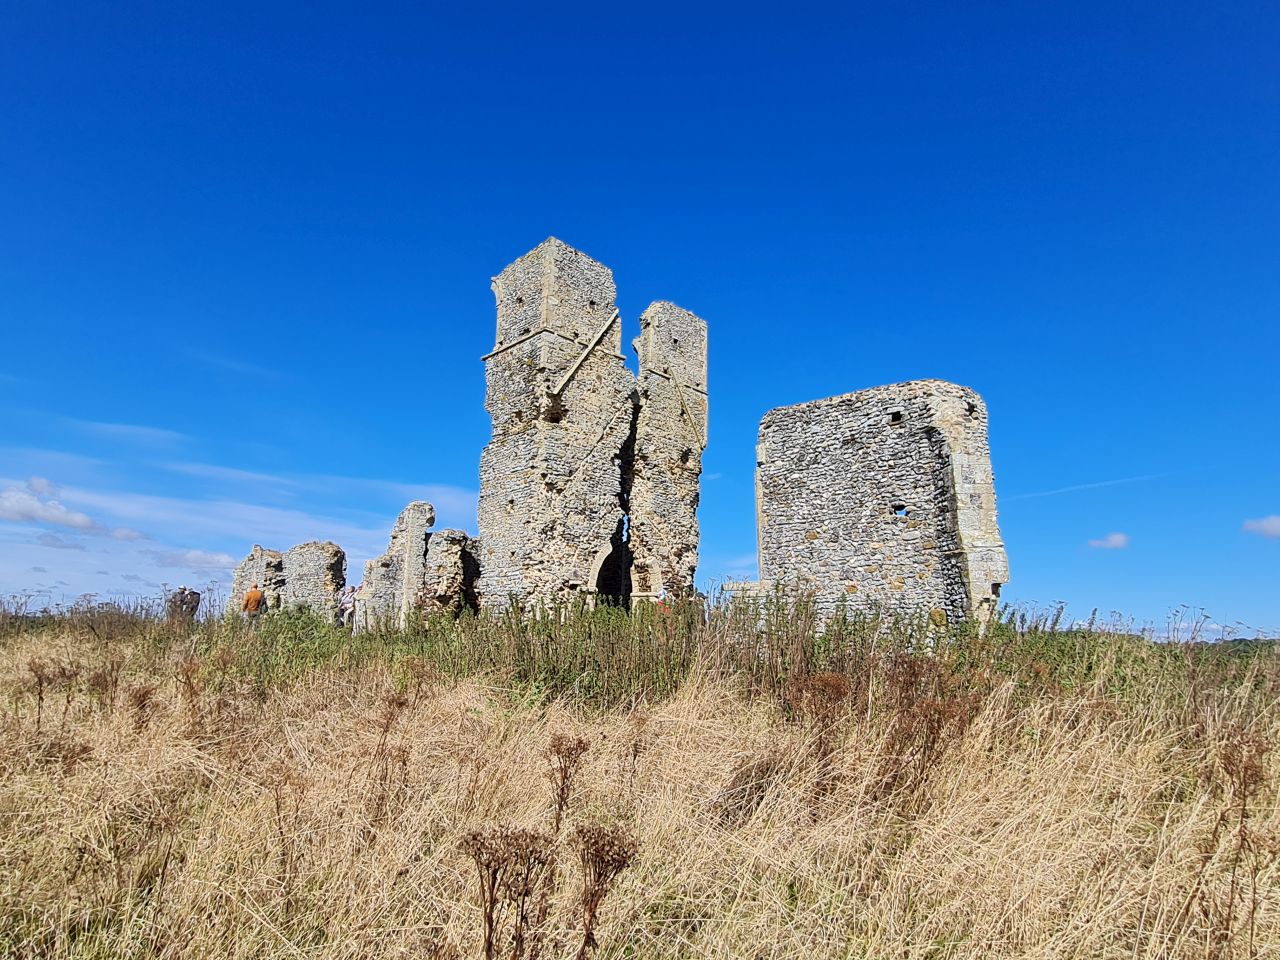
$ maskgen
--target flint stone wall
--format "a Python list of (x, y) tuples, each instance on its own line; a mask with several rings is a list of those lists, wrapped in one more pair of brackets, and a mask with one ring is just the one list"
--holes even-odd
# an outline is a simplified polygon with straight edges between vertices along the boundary
[(984, 621), (996, 607), (1000, 586), (1008, 580), (1007, 560), (998, 527), (984, 403), (974, 390), (939, 380), (921, 380), (877, 388), (770, 411), (761, 423), (757, 453), (757, 499), (760, 572), (763, 586), (794, 583), (815, 590), (820, 611), (828, 616), (843, 604), (899, 611), (939, 612), (952, 622), (972, 616)]
[(551, 603), (583, 590), (622, 595), (628, 562), (623, 536), (636, 412), (636, 385), (620, 354), (621, 331), (611, 270), (553, 237), (509, 266), (493, 282), (498, 314), (497, 344), (486, 358), (486, 407), (492, 419), (493, 434), (481, 457), (478, 520), (481, 545), (479, 595), (484, 605), (503, 606), (509, 601)]
[(679, 594), (693, 591), (698, 556), (699, 530), (696, 513), (700, 497), (700, 478), (708, 425), (707, 366), (707, 324), (694, 314), (668, 302), (655, 302), (640, 316), (641, 334), (633, 343), (639, 358), (639, 402), (631, 496), (629, 501), (633, 596), (657, 596), (664, 592)]
[(332, 542), (314, 541), (295, 546), (283, 554), (283, 569), (284, 585), (281, 596), (282, 605), (286, 607), (306, 607), (327, 618), (336, 620), (338, 592), (345, 586), (346, 559), (343, 550)]
[(426, 616), (435, 613), (459, 614), (465, 610), (477, 608), (476, 585), (478, 566), (475, 556), (478, 551), (476, 541), (461, 530), (446, 529), (430, 534), (422, 578), (414, 600), (414, 608)]
[(380, 623), (404, 627), (424, 578), (428, 546), (431, 536), (429, 532), (435, 521), (435, 511), (433, 505), (424, 501), (413, 501), (402, 511), (392, 528), (388, 549), (382, 556), (365, 562), (363, 582), (358, 597), (356, 624), (366, 629)]
[(250, 552), (233, 571), (231, 594), (227, 608), (228, 612), (239, 613), (242, 609), (244, 595), (256, 582), (263, 591), (268, 609), (279, 608), (284, 588), (283, 556), (279, 551), (266, 549), (256, 543)]

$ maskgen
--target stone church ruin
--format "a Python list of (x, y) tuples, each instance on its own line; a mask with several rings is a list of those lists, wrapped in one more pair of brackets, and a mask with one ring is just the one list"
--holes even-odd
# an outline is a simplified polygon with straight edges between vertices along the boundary
[(994, 484), (988, 447), (986, 407), (971, 389), (938, 380), (919, 380), (771, 410), (761, 422), (757, 452), (757, 520), (761, 587), (792, 583), (813, 591), (821, 613), (829, 615), (841, 604), (890, 610), (923, 609), (954, 622), (971, 616), (984, 622), (997, 606), (1000, 588), (1008, 579), (1007, 560), (996, 520)]
[(557, 601), (578, 594), (622, 604), (631, 598), (692, 591), (697, 560), (699, 480), (707, 426), (706, 323), (672, 303), (654, 303), (643, 313), (638, 340), (639, 379), (625, 367), (621, 349), (621, 322), (611, 270), (553, 238), (506, 268), (493, 282), (498, 308), (497, 344), (486, 357), (486, 407), (492, 418), (493, 436), (481, 457), (478, 523), (481, 546), (479, 594), (486, 605)]
[[(640, 316), (636, 374), (626, 367), (613, 276), (605, 265), (552, 237), (508, 266), (491, 282), (498, 312), (495, 345), (484, 357), (487, 408), (493, 432), (481, 455), (477, 538), (457, 530), (433, 531), (435, 508), (421, 500), (408, 505), (395, 522), (386, 554), (367, 562), (356, 600), (354, 627), (403, 626), (415, 615), (492, 608), (545, 606), (576, 598), (619, 605), (695, 593), (702, 458), (708, 435), (707, 323), (669, 301), (653, 302)], [(984, 405), (976, 392), (941, 380), (920, 380), (772, 410), (761, 423), (757, 461), (757, 508), (761, 589), (787, 584), (813, 590), (826, 613), (844, 604), (934, 611), (950, 620), (988, 616), (1008, 575), (998, 528)], [(238, 610), (245, 591), (258, 582), (271, 608), (303, 606), (333, 620), (345, 581), (345, 557), (335, 544), (312, 542), (281, 553), (256, 545), (234, 573), (230, 610)]]

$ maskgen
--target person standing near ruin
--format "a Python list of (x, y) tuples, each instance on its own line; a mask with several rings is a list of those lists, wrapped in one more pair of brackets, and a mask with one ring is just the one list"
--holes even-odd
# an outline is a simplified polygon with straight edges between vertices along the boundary
[(190, 622), (194, 620), (195, 613), (199, 606), (200, 595), (181, 584), (178, 589), (168, 597), (166, 608), (167, 617), (170, 622)]
[(265, 594), (256, 582), (245, 594), (242, 603), (242, 612), (252, 621), (256, 621), (259, 616), (265, 608)]
[(352, 629), (354, 623), (357, 589), (349, 584), (344, 587), (339, 595), (338, 602), (339, 626), (346, 629)]
[(198, 611), (201, 600), (201, 593), (189, 588), (184, 588), (182, 600), (182, 615), (184, 620), (189, 623), (194, 622)]
[(180, 618), (182, 606), (182, 599), (185, 589), (184, 584), (166, 598), (166, 619), (172, 622), (176, 622)]

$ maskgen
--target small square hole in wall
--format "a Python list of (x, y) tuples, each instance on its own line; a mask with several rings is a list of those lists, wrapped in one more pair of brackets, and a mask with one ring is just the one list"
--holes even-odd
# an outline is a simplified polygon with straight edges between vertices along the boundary
[(905, 504), (897, 503), (892, 505), (892, 510), (895, 516), (902, 517), (906, 517), (908, 514), (908, 510)]
[(972, 402), (968, 402), (966, 408), (966, 414), (971, 419), (976, 419), (978, 412), (978, 408), (976, 404)]
[(893, 411), (890, 415), (890, 424), (901, 424), (903, 421), (903, 413), (900, 411)]
[(991, 594), (994, 597), (1000, 597), (1001, 584), (999, 583), (992, 583)]

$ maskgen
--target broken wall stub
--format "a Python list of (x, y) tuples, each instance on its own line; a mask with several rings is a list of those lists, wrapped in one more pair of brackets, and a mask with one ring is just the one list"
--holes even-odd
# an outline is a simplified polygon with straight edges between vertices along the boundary
[(431, 529), (436, 519), (433, 505), (424, 501), (414, 501), (404, 508), (393, 526), (387, 551), (382, 555), (365, 563), (363, 582), (357, 598), (356, 624), (360, 629), (382, 624), (404, 627), (423, 581)]
[(761, 422), (757, 452), (757, 502), (760, 572), (763, 585), (793, 583), (815, 591), (820, 611), (829, 616), (844, 602), (854, 607), (878, 606), (889, 611), (939, 611), (950, 621), (990, 618), (1009, 571), (998, 525), (987, 433), (987, 410), (977, 392), (940, 380), (922, 380), (876, 388), (770, 411)]
[(630, 591), (624, 517), (628, 499), (637, 401), (635, 383), (620, 354), (621, 328), (611, 270), (553, 237), (507, 267), (493, 281), (498, 317), (496, 348), (486, 356), (486, 407), (492, 419), (493, 434), (481, 457), (478, 523), (481, 545), (479, 592), (482, 604), (501, 607), (509, 601), (550, 603), (583, 590), (621, 599)]
[(631, 494), (629, 502), (633, 595), (657, 597), (664, 592), (679, 594), (693, 591), (698, 555), (699, 530), (696, 513), (700, 495), (700, 478), (708, 425), (707, 364), (707, 324), (694, 314), (668, 302), (655, 302), (640, 316), (641, 334), (634, 342), (639, 361), (639, 401)]
[(343, 550), (332, 542), (313, 541), (295, 546), (283, 554), (282, 567), (284, 582), (281, 598), (284, 607), (306, 607), (328, 619), (336, 620), (338, 592), (345, 586), (346, 559)]
[(227, 608), (228, 612), (237, 613), (241, 611), (245, 593), (256, 583), (263, 591), (268, 609), (275, 609), (280, 606), (284, 587), (283, 556), (279, 551), (266, 549), (256, 543), (250, 552), (233, 571), (231, 593)]
[(476, 584), (478, 566), (475, 556), (477, 543), (463, 531), (448, 528), (430, 535), (423, 576), (419, 583), (412, 607), (423, 615), (443, 612), (457, 615), (468, 609), (477, 609)]

